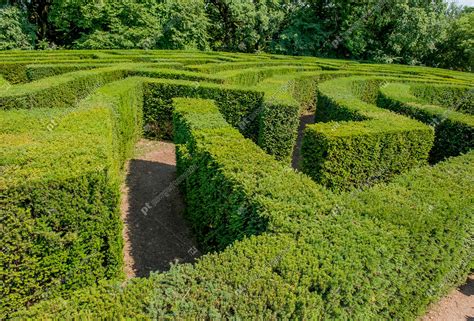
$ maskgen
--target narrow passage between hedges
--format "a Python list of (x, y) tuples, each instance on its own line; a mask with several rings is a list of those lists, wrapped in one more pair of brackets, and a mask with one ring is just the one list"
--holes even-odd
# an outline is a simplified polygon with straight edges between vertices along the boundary
[(303, 113), (300, 117), (300, 121), (298, 129), (298, 134), (296, 142), (293, 150), (292, 159), (292, 166), (294, 169), (298, 169), (298, 165), (301, 157), (301, 148), (303, 136), (304, 129), (307, 124), (308, 124), (314, 123), (314, 113), (312, 113), (306, 112), (308, 113)]
[[(418, 321), (455, 321), (474, 320), (474, 274), (471, 274), (468, 278), (465, 284), (456, 289), (454, 289), (447, 295), (443, 297), (437, 302), (433, 303), (428, 309), (424, 316), (419, 318)], [(292, 159), (292, 167), (297, 170), (301, 157), (301, 149), (304, 130), (306, 125), (314, 123), (314, 113), (305, 113), (300, 116), (300, 120), (297, 139), (293, 150)]]
[(167, 271), (170, 267), (170, 263), (177, 262), (181, 263), (194, 261), (200, 254), (195, 241), (183, 215), (185, 207), (181, 193), (175, 185), (176, 173), (175, 144), (168, 142), (162, 142), (142, 139), (137, 143), (135, 157), (128, 162), (126, 182), (122, 192), (122, 202), (121, 209), (124, 226), (124, 267), (127, 278), (148, 276), (152, 271)]

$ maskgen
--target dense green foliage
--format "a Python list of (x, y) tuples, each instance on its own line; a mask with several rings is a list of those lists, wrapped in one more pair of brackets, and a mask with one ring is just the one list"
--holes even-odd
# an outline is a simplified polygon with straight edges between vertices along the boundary
[(17, 49), (33, 49), (34, 27), (29, 24), (23, 12), (22, 12), (16, 7), (0, 7), (0, 50)]
[(262, 92), (251, 90), (245, 90), (238, 87), (229, 86), (225, 88), (215, 85), (202, 83), (197, 87), (195, 83), (185, 82), (154, 81), (146, 85), (144, 112), (148, 132), (150, 136), (161, 138), (171, 138), (173, 133), (171, 121), (172, 117), (172, 107), (171, 100), (175, 97), (196, 97), (214, 99), (226, 120), (232, 125), (239, 128), (245, 136), (253, 139), (264, 150), (278, 158), (288, 160), (291, 155), (298, 125), (299, 105), (295, 103), (291, 104), (286, 104), (277, 100), (265, 100)]
[[(415, 319), (434, 301), (461, 282), (473, 268), (472, 251), (474, 154), (470, 145), (459, 148), (461, 123), (472, 130), (472, 92), (473, 75), (434, 68), (367, 64), (341, 60), (273, 55), (180, 51), (129, 50), (59, 51), (0, 52), (1, 171), (0, 192), (8, 197), (1, 199), (0, 242), (4, 248), (0, 255), (0, 318), (69, 319), (137, 318), (218, 319)], [(196, 263), (173, 266), (169, 272), (123, 282), (121, 223), (118, 211), (120, 185), (123, 181), (123, 165), (143, 127), (146, 132), (173, 138), (177, 146), (178, 181), (186, 202), (186, 216), (205, 254)], [(313, 179), (287, 164), (297, 140), (296, 131), (300, 114), (309, 111), (315, 112), (316, 123), (306, 126), (301, 170), (308, 170)], [(426, 161), (441, 139), (456, 150), (455, 156), (429, 166)], [(450, 113), (439, 125), (431, 124), (425, 110)], [(322, 163), (324, 181), (310, 173)], [(457, 122), (451, 131), (438, 129), (451, 119)], [(397, 109), (391, 105), (415, 106)]]
[(59, 107), (68, 107), (75, 104), (96, 88), (97, 88), (110, 81), (119, 79), (126, 75), (124, 71), (118, 68), (111, 68), (104, 70), (80, 71), (74, 74), (66, 74), (63, 76), (56, 77), (52, 80), (48, 78), (41, 79), (37, 82), (24, 84), (24, 85), (14, 87), (7, 91), (0, 93), (0, 103), (2, 109), (17, 109)]
[(434, 146), (431, 152), (431, 161), (438, 161), (451, 156), (455, 156), (470, 151), (474, 146), (474, 116), (465, 114), (472, 114), (473, 110), (473, 91), (465, 87), (459, 87), (431, 86), (416, 84), (408, 84), (392, 83), (380, 89), (380, 94), (378, 98), (378, 104), (383, 107), (399, 112), (417, 119), (434, 127), (436, 136), (435, 137)]
[(320, 199), (320, 207), (325, 202), (330, 203), (331, 196), (306, 177), (289, 172), (284, 164), (277, 162), (249, 140), (245, 139), (237, 130), (229, 125), (220, 114), (218, 108), (204, 101), (186, 99), (188, 100), (176, 100), (177, 106), (174, 115), (174, 126), (178, 144), (182, 144), (181, 151), (185, 151), (178, 160), (180, 169), (197, 168), (186, 176), (185, 190), (187, 209), (192, 224), (198, 235), (203, 238), (202, 243), (209, 249), (221, 249), (246, 235), (253, 235), (269, 229), (268, 224), (273, 227), (279, 225), (288, 213), (282, 212), (282, 204), (295, 210), (290, 215), (297, 216), (299, 212), (310, 214), (315, 198)]
[(439, 45), (439, 50), (432, 55), (437, 66), (443, 68), (451, 68), (459, 70), (465, 70), (472, 71), (474, 63), (474, 28), (472, 27), (474, 24), (474, 11), (472, 7), (461, 14), (459, 18), (452, 20), (448, 27), (446, 39)]
[(318, 93), (316, 120), (318, 123), (306, 127), (302, 150), (302, 170), (313, 178), (317, 182), (333, 189), (342, 189), (369, 186), (379, 181), (384, 181), (410, 168), (422, 165), (427, 161), (434, 137), (432, 129), (427, 126), (410, 119), (387, 112), (367, 102), (373, 87), (378, 88), (377, 84), (380, 80), (372, 78), (344, 78), (326, 81), (319, 86)]
[[(109, 1), (101, 3), (90, 2), (86, 4), (65, 2), (58, 2), (58, 7), (53, 6), (52, 19), (52, 24), (62, 26), (63, 35), (57, 36), (60, 41), (67, 45), (67, 39), (74, 39), (74, 47), (79, 48), (98, 49), (131, 48), (150, 49), (154, 48), (171, 49), (198, 49), (203, 50), (208, 48), (206, 29), (208, 25), (204, 10), (204, 2), (197, 0), (182, 0), (178, 1), (165, 1), (161, 3), (154, 1)], [(74, 29), (77, 25), (85, 30), (77, 40), (78, 32)], [(68, 12), (79, 12), (79, 15), (67, 15)], [(69, 18), (68, 24), (65, 25), (65, 16)]]
[[(472, 197), (469, 193), (474, 158), (472, 153), (432, 168), (424, 168), (398, 178), (392, 184), (378, 186), (373, 190), (344, 197), (336, 204), (336, 199), (302, 175), (287, 169), (264, 154), (252, 143), (226, 124), (215, 106), (206, 101), (178, 100), (175, 111), (178, 143), (186, 142), (186, 148), (181, 147), (180, 161), (195, 168), (186, 179), (187, 201), (191, 206), (191, 221), (210, 237), (200, 240), (213, 247), (227, 245), (232, 237), (239, 238), (248, 233), (266, 231), (262, 235), (235, 242), (221, 253), (207, 255), (193, 267), (189, 265), (175, 266), (170, 272), (132, 281), (122, 287), (110, 283), (77, 292), (67, 301), (54, 300), (40, 304), (15, 316), (39, 318), (85, 317), (156, 318), (251, 318), (257, 315), (267, 318), (363, 319), (396, 318), (414, 318), (427, 303), (463, 278), (472, 266), (470, 236), (472, 232)], [(444, 192), (448, 188), (456, 199)]]
[(29, 110), (2, 111), (2, 178), (0, 182), (2, 193), (2, 227), (8, 227), (8, 231), (2, 230), (1, 285), (1, 311), (7, 311), (46, 298), (96, 283), (96, 279), (113, 278), (122, 275), (122, 230), (118, 209), (119, 200), (118, 187), (120, 183), (121, 169), (141, 131), (141, 84), (131, 79), (102, 88), (76, 108), (60, 109), (46, 109), (39, 107)]
[[(338, 1), (334, 0), (297, 1), (279, 0), (165, 0), (161, 1), (145, 0), (68, 1), (64, 0), (40, 1), (6, 0), (7, 6), (0, 11), (5, 18), (5, 25), (0, 31), (0, 49), (35, 47), (41, 49), (61, 47), (65, 48), (112, 49), (208, 49), (257, 53), (261, 52), (346, 58), (392, 63), (422, 64), (462, 70), (472, 70), (474, 41), (472, 27), (474, 16), (472, 9), (460, 7), (442, 0), (431, 1), (399, 0)], [(36, 40), (25, 35), (27, 25), (26, 16), (36, 28)]]

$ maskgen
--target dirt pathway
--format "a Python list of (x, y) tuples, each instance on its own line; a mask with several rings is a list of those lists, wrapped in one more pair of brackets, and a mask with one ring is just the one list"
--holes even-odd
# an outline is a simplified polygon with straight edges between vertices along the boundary
[(307, 124), (315, 123), (314, 122), (314, 113), (305, 113), (300, 116), (300, 122), (298, 130), (298, 134), (295, 146), (294, 146), (292, 158), (292, 166), (294, 169), (298, 169), (298, 166), (301, 155), (301, 149), (303, 134), (304, 129)]
[[(419, 321), (474, 321), (474, 274), (468, 278), (466, 283), (458, 289), (453, 290), (450, 294), (443, 298), (437, 303), (432, 305), (426, 315), (419, 319)], [(300, 118), (300, 124), (298, 130), (298, 137), (293, 151), (292, 162), (292, 167), (297, 170), (301, 156), (301, 148), (304, 129), (306, 125), (314, 122), (314, 114), (303, 114)]]
[(122, 192), (122, 217), (124, 224), (124, 250), (125, 272), (128, 277), (141, 277), (148, 276), (151, 271), (168, 271), (171, 262), (192, 262), (200, 253), (183, 216), (185, 206), (178, 188), (173, 188), (173, 183), (176, 178), (176, 172), (175, 147), (173, 143), (141, 139), (136, 146), (136, 157), (127, 163), (128, 171), (125, 185)]
[[(146, 204), (152, 205), (154, 198), (170, 186), (176, 178), (175, 146), (171, 143), (146, 140), (142, 139), (137, 145), (136, 157), (128, 162), (128, 172), (126, 184), (123, 189), (122, 216), (124, 222), (125, 258), (125, 271), (128, 278), (148, 276), (151, 271), (167, 271), (171, 262), (192, 262), (201, 255), (183, 216), (185, 207), (183, 201), (182, 196), (177, 188), (168, 189), (169, 195), (160, 199), (155, 206), (151, 206), (146, 210)], [(466, 284), (455, 290), (432, 306), (427, 314), (418, 321), (474, 321), (474, 275), (471, 275)], [(305, 125), (312, 122), (313, 115), (302, 115), (300, 119), (300, 127), (298, 131), (298, 139), (294, 150), (292, 166), (296, 168), (300, 156), (302, 133)]]
[(470, 276), (465, 284), (459, 288), (454, 290), (448, 295), (432, 306), (427, 314), (418, 321), (474, 321), (474, 274)]

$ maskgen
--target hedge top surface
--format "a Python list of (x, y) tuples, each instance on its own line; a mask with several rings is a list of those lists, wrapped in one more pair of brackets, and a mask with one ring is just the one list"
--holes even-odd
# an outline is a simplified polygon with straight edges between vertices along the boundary
[[(449, 96), (453, 101), (451, 105), (445, 104), (441, 105), (439, 100), (435, 98), (429, 99), (415, 95), (414, 92), (418, 91), (427, 87), (427, 86), (414, 83), (390, 83), (379, 90), (382, 94), (395, 100), (421, 109), (432, 115), (441, 115), (457, 121), (462, 122), (474, 127), (474, 117), (468, 113), (472, 113), (473, 99), (473, 89), (468, 87), (463, 86), (459, 87), (442, 85), (432, 85), (427, 88), (450, 89), (457, 89), (461, 90), (456, 94), (451, 92)], [(432, 104), (436, 102), (439, 104)], [(464, 104), (466, 107), (462, 108)]]
[[(0, 188), (12, 197), (2, 201), (10, 228), (6, 244), (19, 253), (1, 256), (1, 274), (17, 281), (0, 285), (5, 298), (0, 314), (33, 318), (220, 318), (325, 319), (414, 319), (429, 303), (460, 282), (472, 267), (472, 200), (474, 152), (469, 150), (434, 166), (425, 165), (434, 130), (420, 121), (380, 108), (377, 95), (390, 92), (439, 112), (452, 104), (436, 92), (466, 93), (472, 86), (474, 75), (439, 69), (391, 65), (375, 65), (341, 60), (260, 54), (254, 55), (217, 52), (114, 50), (92, 51), (0, 52), (0, 119), (2, 147)], [(21, 311), (21, 307), (35, 303), (55, 286), (44, 282), (68, 278), (68, 265), (93, 248), (105, 260), (95, 262), (106, 269), (110, 266), (120, 269), (121, 237), (118, 210), (119, 184), (123, 178), (123, 165), (142, 129), (141, 125), (151, 117), (172, 132), (177, 146), (177, 170), (193, 169), (181, 182), (188, 208), (188, 218), (203, 245), (215, 252), (206, 254), (193, 265), (174, 266), (170, 272), (130, 281), (101, 280), (91, 271), (85, 271), (76, 285), (83, 290), (62, 293), (66, 299), (54, 298)], [(371, 188), (333, 193), (304, 174), (287, 166), (294, 145), (300, 112), (311, 110), (326, 100), (351, 115), (334, 122), (311, 125), (322, 129), (329, 138), (358, 137), (354, 151), (374, 143), (401, 157), (410, 144), (419, 142), (416, 168)], [(45, 214), (50, 203), (48, 193), (79, 200), (62, 203), (69, 218), (62, 220), (60, 210), (54, 218)], [(377, 165), (369, 152), (366, 166), (358, 168), (365, 173)], [(455, 115), (470, 125), (472, 116), (462, 112)], [(354, 150), (337, 150), (340, 161)], [(112, 278), (119, 274), (116, 270), (101, 273)], [(25, 286), (15, 290), (14, 284), (25, 281)], [(25, 262), (41, 262), (28, 269)]]
[(0, 180), (0, 189), (11, 188), (19, 184), (26, 185), (41, 181), (53, 180), (59, 178), (79, 176), (88, 171), (98, 171), (106, 168), (110, 165), (111, 159), (112, 138), (110, 135), (113, 125), (111, 121), (114, 113), (113, 107), (114, 93), (133, 89), (141, 81), (132, 78), (107, 85), (99, 89), (96, 94), (83, 101), (77, 106), (65, 109), (49, 108), (40, 108), (28, 110), (20, 109), (16, 110), (0, 111), (0, 121), (2, 148), (2, 176)]
[(339, 124), (338, 130), (332, 130), (331, 126), (326, 126), (328, 135), (334, 136), (364, 134), (383, 131), (384, 132), (426, 128), (423, 124), (378, 107), (376, 105), (365, 102), (362, 96), (365, 94), (357, 91), (353, 85), (360, 81), (364, 82), (372, 80), (375, 81), (381, 81), (381, 79), (372, 77), (353, 77), (339, 78), (327, 81), (319, 85), (318, 89), (320, 94), (326, 96), (329, 100), (334, 100), (336, 104), (347, 111), (354, 119), (359, 121)]
[[(447, 249), (436, 248), (427, 254), (432, 246), (430, 239), (422, 240), (442, 221), (463, 225), (473, 221), (471, 196), (474, 154), (470, 153), (434, 167), (419, 169), (399, 178), (389, 185), (381, 185), (372, 191), (341, 196), (341, 203), (328, 212), (328, 208), (316, 209), (312, 216), (300, 217), (290, 228), (291, 233), (276, 234), (268, 233), (237, 242), (222, 252), (205, 256), (193, 267), (186, 265), (176, 266), (168, 274), (157, 274), (148, 279), (132, 280), (123, 287), (110, 283), (76, 292), (68, 301), (58, 299), (42, 303), (27, 311), (19, 312), (18, 317), (48, 317), (59, 318), (67, 316), (87, 317), (206, 318), (244, 318), (259, 315), (271, 318), (344, 318), (369, 319), (401, 317), (412, 318), (420, 312), (419, 300), (430, 302), (426, 294), (433, 290), (430, 281), (433, 271), (428, 268), (432, 257), (436, 262), (453, 249), (457, 241)], [(246, 170), (252, 171), (263, 179), (278, 172), (266, 172), (265, 168), (282, 168), (281, 176), (303, 176), (284, 169), (282, 165), (268, 158), (216, 115), (218, 110), (212, 103), (193, 100), (178, 99), (176, 110), (191, 126), (194, 148), (204, 151), (210, 161), (219, 164), (233, 182), (254, 181)], [(448, 195), (438, 198), (447, 188), (459, 197), (459, 219), (453, 220), (452, 204)], [(457, 261), (473, 248), (465, 245), (457, 249), (448, 262)], [(213, 114), (218, 125), (209, 127), (200, 120)], [(433, 209), (428, 206), (427, 195), (436, 203)], [(427, 282), (418, 288), (419, 279), (427, 277)], [(432, 222), (428, 217), (435, 215), (443, 219)], [(312, 199), (315, 195), (307, 194), (299, 201)], [(249, 154), (254, 166), (246, 167)], [(380, 212), (382, 204), (388, 204), (384, 211)], [(259, 194), (266, 190), (256, 186)], [(254, 153), (246, 153), (248, 148), (254, 149)], [(428, 260), (422, 262), (417, 253)], [(408, 210), (416, 204), (417, 211)], [(442, 239), (447, 231), (438, 235)], [(267, 187), (274, 188), (269, 180)], [(419, 199), (424, 203), (418, 207)], [(371, 199), (377, 200), (372, 206)], [(431, 183), (434, 178), (438, 184)], [(278, 194), (268, 193), (270, 197)]]

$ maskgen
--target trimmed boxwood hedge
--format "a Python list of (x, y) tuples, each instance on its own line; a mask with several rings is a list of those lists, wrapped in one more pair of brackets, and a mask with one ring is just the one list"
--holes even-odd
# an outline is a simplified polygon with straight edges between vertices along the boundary
[[(372, 190), (334, 196), (306, 178), (265, 155), (252, 143), (226, 124), (211, 102), (179, 99), (175, 101), (176, 141), (184, 152), (179, 161), (196, 168), (185, 179), (186, 200), (193, 209), (188, 212), (196, 227), (222, 227), (221, 231), (211, 230), (213, 245), (226, 246), (229, 234), (239, 239), (248, 232), (264, 232), (258, 236), (251, 236), (235, 242), (220, 253), (207, 254), (193, 266), (188, 264), (175, 266), (165, 274), (154, 274), (150, 278), (132, 280), (124, 285), (110, 282), (75, 292), (68, 300), (58, 299), (46, 301), (14, 315), (21, 318), (176, 318), (180, 319), (205, 318), (245, 319), (256, 317), (281, 319), (412, 319), (424, 311), (426, 306), (464, 278), (473, 266), (472, 251), (473, 198), (470, 191), (474, 186), (471, 178), (474, 173), (474, 152), (431, 167), (419, 168), (397, 178), (390, 185), (378, 185)], [(215, 211), (218, 205), (225, 208), (226, 218)], [(249, 211), (237, 211), (239, 202), (249, 207)], [(218, 193), (223, 189), (229, 193)]]
[(1, 213), (1, 234), (2, 254), (0, 258), (0, 292), (2, 297), (0, 309), (2, 315), (39, 300), (94, 284), (103, 278), (116, 278), (122, 275), (122, 231), (119, 210), (119, 189), (121, 181), (121, 170), (125, 160), (130, 157), (131, 148), (141, 132), (142, 114), (142, 83), (134, 78), (104, 86), (75, 109), (42, 109), (1, 111), (2, 144)]
[(100, 60), (92, 59), (78, 60), (80, 59), (73, 60), (69, 57), (61, 57), (55, 56), (54, 58), (48, 57), (44, 59), (36, 58), (33, 65), (32, 61), (27, 59), (5, 59), (3, 56), (0, 65), (0, 74), (13, 84), (18, 84), (25, 83), (42, 78), (46, 77), (74, 71), (90, 69), (91, 66), (104, 67), (114, 64), (130, 62), (127, 60), (120, 60), (116, 59), (112, 60)]
[[(202, 242), (205, 248), (214, 249), (221, 249), (244, 236), (257, 234), (282, 223), (283, 218), (280, 212), (283, 208), (293, 208), (294, 212), (289, 215), (295, 216), (300, 211), (307, 214), (312, 212), (314, 207), (330, 202), (331, 198), (329, 192), (325, 191), (305, 176), (296, 174), (284, 164), (277, 162), (252, 142), (246, 139), (220, 116), (219, 109), (206, 101), (189, 99), (176, 99), (174, 115), (175, 143), (184, 145), (186, 153), (178, 153), (178, 167), (181, 175), (185, 175), (185, 191), (188, 216), (198, 238), (203, 237)], [(182, 145), (179, 150), (184, 151)], [(195, 170), (186, 172), (190, 168)]]
[(11, 84), (5, 79), (0, 75), (0, 91), (1, 91), (5, 90), (11, 86)]
[[(15, 101), (14, 95), (29, 95), (34, 98), (26, 111), (13, 105), (2, 111), (2, 174), (0, 188), (8, 193), (2, 202), (0, 287), (2, 295), (1, 318), (89, 318), (202, 319), (207, 318), (248, 319), (257, 317), (275, 319), (414, 319), (433, 301), (460, 282), (474, 266), (472, 258), (473, 212), (472, 183), (474, 156), (473, 151), (430, 167), (417, 167), (399, 176), (393, 175), (427, 156), (424, 151), (434, 138), (432, 130), (415, 121), (375, 107), (381, 81), (431, 83), (437, 86), (466, 87), (473, 78), (466, 74), (414, 67), (372, 65), (307, 57), (291, 58), (282, 56), (168, 51), (112, 51), (38, 53), (38, 63), (32, 68), (24, 53), (0, 53), (2, 64), (27, 62), (23, 69), (62, 73), (60, 65), (74, 61), (86, 68), (94, 57), (99, 64), (114, 63), (114, 67), (73, 72), (9, 87), (0, 94), (1, 99)], [(165, 113), (169, 133), (177, 143), (177, 167), (188, 207), (186, 215), (207, 254), (193, 264), (174, 266), (169, 273), (157, 273), (146, 279), (122, 281), (120, 224), (117, 207), (123, 165), (140, 130), (144, 109), (147, 122), (155, 111)], [(327, 114), (340, 122), (325, 123), (342, 130), (337, 139), (351, 148), (334, 153), (336, 162), (352, 155), (364, 160), (352, 167), (364, 184), (376, 186), (369, 190), (333, 193), (287, 165), (300, 112), (327, 104)], [(380, 158), (390, 164), (391, 176), (379, 177), (379, 159), (363, 148), (380, 147)], [(344, 86), (331, 88), (328, 80), (358, 74), (357, 78), (339, 79)], [(420, 89), (412, 92), (418, 99), (429, 100)], [(19, 312), (13, 311), (43, 299), (49, 299)], [(60, 108), (49, 108), (48, 95)], [(212, 62), (202, 68), (185, 65)], [(334, 139), (332, 131), (326, 131), (324, 136)], [(391, 178), (389, 185), (375, 182)], [(404, 149), (400, 142), (407, 142), (408, 155)], [(57, 88), (71, 92), (60, 95)], [(175, 70), (182, 68), (206, 72)]]
[[(302, 145), (302, 154), (301, 169), (317, 182), (335, 190), (344, 190), (352, 188), (362, 188), (370, 186), (379, 181), (385, 181), (410, 168), (426, 164), (429, 152), (433, 144), (434, 134), (431, 128), (414, 120), (391, 113), (365, 101), (370, 101), (373, 90), (368, 89), (364, 86), (360, 86), (360, 81), (371, 88), (370, 77), (349, 77), (335, 79), (324, 82), (319, 85), (315, 118), (317, 123), (306, 127)], [(373, 80), (376, 85), (378, 80), (374, 78)]]
[(236, 86), (219, 86), (214, 84), (200, 83), (194, 83), (187, 81), (172, 81), (159, 79), (146, 81), (145, 102), (144, 107), (145, 121), (150, 136), (168, 139), (173, 136), (171, 123), (173, 106), (171, 102), (173, 97), (197, 97), (215, 100), (225, 119), (232, 125), (240, 129), (245, 136), (254, 139), (262, 149), (273, 155), (278, 159), (289, 161), (296, 138), (296, 132), (299, 116), (299, 105), (295, 103), (291, 104), (269, 99), (265, 101), (263, 92)]
[(218, 73), (216, 75), (225, 79), (226, 83), (235, 84), (243, 86), (252, 86), (257, 84), (264, 79), (275, 75), (292, 73), (311, 70), (321, 70), (321, 67), (317, 66), (286, 66), (281, 66), (265, 67), (234, 70), (226, 71)]
[(439, 84), (430, 85), (426, 84), (415, 84), (417, 83), (411, 85), (411, 91), (414, 96), (425, 100), (434, 105), (440, 105), (459, 112), (474, 115), (474, 88), (470, 87)]
[(311, 67), (319, 68), (319, 64), (309, 61), (305, 61), (287, 60), (283, 59), (281, 60), (275, 60), (257, 61), (251, 62), (247, 61), (239, 62), (223, 63), (219, 63), (199, 65), (190, 65), (185, 68), (187, 69), (207, 73), (214, 73), (227, 71), (228, 72), (238, 69), (256, 69), (264, 67), (283, 67), (288, 66), (312, 68)]
[(107, 67), (90, 70), (67, 73), (60, 76), (42, 79), (29, 83), (13, 86), (7, 91), (0, 92), (0, 109), (10, 109), (51, 108), (60, 108), (69, 107), (76, 104), (94, 90), (109, 82), (123, 78), (126, 74), (126, 70), (116, 67)]
[(0, 65), (0, 75), (8, 81), (13, 84), (16, 84), (28, 81), (28, 77), (26, 73), (26, 68), (27, 62), (23, 63), (2, 62)]
[[(433, 163), (451, 156), (456, 156), (469, 151), (474, 147), (474, 116), (459, 112), (472, 110), (472, 89), (469, 90), (464, 87), (450, 87), (451, 90), (447, 90), (448, 95), (442, 95), (439, 91), (447, 87), (440, 85), (436, 86), (432, 85), (431, 86), (415, 84), (390, 83), (380, 89), (377, 104), (382, 107), (410, 116), (434, 127), (435, 133), (435, 137), (434, 146), (430, 153), (430, 158)], [(435, 103), (447, 104), (444, 107), (430, 104)]]

